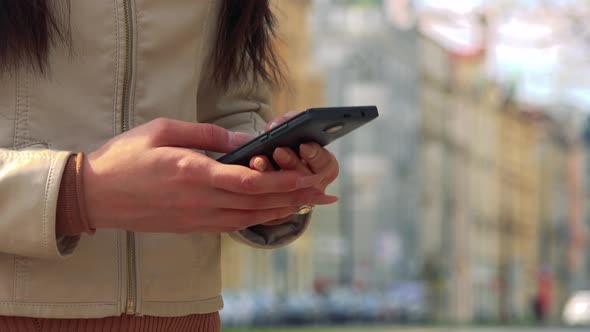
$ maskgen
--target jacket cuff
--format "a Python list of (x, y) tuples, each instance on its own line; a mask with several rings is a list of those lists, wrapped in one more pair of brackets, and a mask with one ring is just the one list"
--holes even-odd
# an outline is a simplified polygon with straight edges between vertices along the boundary
[[(10, 188), (10, 194), (2, 199), (0, 213), (0, 252), (29, 257), (58, 259), (70, 254), (77, 240), (56, 236), (56, 207), (63, 173), (71, 152), (65, 151), (43, 150), (23, 150), (17, 151), (0, 149), (0, 176), (3, 188)], [(20, 234), (16, 238), (13, 234)]]
[(50, 170), (48, 185), (50, 182), (52, 185), (46, 188), (46, 204), (44, 213), (47, 217), (43, 224), (45, 228), (44, 233), (48, 235), (45, 241), (46, 251), (38, 256), (43, 258), (66, 258), (72, 255), (80, 240), (80, 235), (70, 236), (56, 233), (57, 228), (56, 226), (58, 214), (58, 202), (61, 188), (61, 184), (67, 164), (71, 157), (76, 157), (70, 152), (57, 152), (55, 156), (54, 163), (55, 167), (52, 173)]
[(90, 225), (86, 217), (85, 201), (84, 196), (83, 177), (84, 153), (70, 156), (66, 165), (61, 181), (56, 212), (56, 237), (75, 237), (83, 233), (94, 234), (95, 230)]
[(311, 213), (304, 215), (294, 215), (289, 222), (278, 225), (267, 226), (265, 225), (256, 225), (234, 233), (230, 233), (230, 237), (239, 242), (255, 248), (266, 249), (274, 249), (286, 246), (298, 239), (307, 229), (311, 222)]

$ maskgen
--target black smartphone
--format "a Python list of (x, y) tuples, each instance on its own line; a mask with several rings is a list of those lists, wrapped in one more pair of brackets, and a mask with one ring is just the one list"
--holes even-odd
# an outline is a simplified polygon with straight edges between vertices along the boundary
[(233, 151), (222, 156), (218, 161), (225, 164), (232, 164), (248, 166), (251, 158), (258, 155), (266, 155), (275, 166), (272, 155), (276, 147), (289, 147), (299, 155), (299, 145), (309, 142), (316, 142), (322, 146), (326, 146), (333, 141), (345, 135), (378, 117), (378, 111), (376, 106), (357, 106), (353, 107), (338, 107), (314, 108), (304, 111), (275, 128), (261, 135)]

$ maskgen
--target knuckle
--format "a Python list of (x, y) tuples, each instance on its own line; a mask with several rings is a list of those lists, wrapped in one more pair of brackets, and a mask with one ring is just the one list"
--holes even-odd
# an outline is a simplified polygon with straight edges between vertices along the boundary
[(219, 188), (223, 187), (223, 178), (221, 174), (221, 172), (216, 171), (216, 168), (212, 167), (207, 167), (209, 168), (204, 168), (204, 174), (209, 186), (215, 188)]
[[(316, 172), (316, 173), (320, 172), (324, 174), (326, 174), (331, 171), (332, 167), (333, 167), (333, 163), (332, 159), (324, 155), (325, 156), (320, 156), (315, 159), (311, 164)], [(324, 153), (319, 153), (322, 154)]]
[(210, 140), (214, 142), (222, 142), (226, 140), (227, 138), (223, 136), (224, 134), (223, 132), (219, 130), (220, 128), (219, 127), (212, 124), (206, 123), (202, 124), (199, 124), (200, 131), (202, 136), (202, 139)]
[(181, 176), (186, 175), (192, 173), (191, 171), (193, 168), (193, 160), (189, 158), (183, 158), (179, 160), (178, 160), (176, 164), (177, 171)]
[(259, 179), (258, 177), (251, 174), (247, 174), (247, 175), (242, 176), (240, 180), (240, 187), (244, 192), (251, 193), (255, 193), (259, 191)]
[(206, 123), (202, 123), (204, 124), (199, 124), (199, 129), (201, 133), (204, 137), (211, 137), (212, 134), (213, 136), (215, 129), (214, 131), (213, 125)]
[(200, 160), (190, 157), (185, 157), (180, 159), (176, 163), (176, 173), (177, 177), (180, 181), (184, 181), (194, 179), (200, 174), (201, 174), (204, 167), (203, 166)]
[(166, 118), (162, 117), (161, 117), (151, 121), (151, 125), (155, 128), (152, 128), (158, 131), (161, 131), (165, 129), (169, 126), (170, 122), (170, 120)]
[(169, 135), (171, 125), (171, 121), (169, 119), (161, 117), (154, 120), (151, 123), (152, 128), (150, 128), (150, 133), (152, 136), (153, 140), (158, 141)]

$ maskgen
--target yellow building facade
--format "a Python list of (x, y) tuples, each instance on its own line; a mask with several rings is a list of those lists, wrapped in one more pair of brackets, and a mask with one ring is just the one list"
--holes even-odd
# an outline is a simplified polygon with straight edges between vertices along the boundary
[(551, 187), (541, 185), (543, 159), (538, 157), (538, 150), (545, 128), (537, 113), (524, 110), (522, 106), (506, 102), (506, 96), (495, 83), (487, 80), (484, 73), (485, 53), (474, 48), (463, 50), (454, 49), (430, 35), (424, 34), (421, 41), (422, 56), (421, 77), (421, 166), (423, 177), (421, 251), (425, 260), (438, 256), (439, 286), (431, 288), (432, 298), (438, 302), (432, 313), (435, 319), (468, 322), (474, 320), (517, 320), (529, 317), (531, 300), (536, 291), (539, 266), (540, 226), (543, 213), (550, 214), (550, 207), (542, 208), (543, 190), (552, 191)]
[(540, 216), (541, 190), (540, 182), (541, 168), (541, 161), (538, 157), (537, 149), (542, 128), (541, 123), (535, 119), (536, 115), (522, 110), (516, 105), (511, 105), (499, 112), (498, 145), (497, 155), (501, 197), (500, 202), (500, 252), (499, 261), (501, 286), (500, 290), (500, 317), (506, 320), (524, 316), (530, 313), (532, 300), (536, 292), (537, 279), (540, 268), (538, 261), (538, 251), (540, 236), (539, 232), (541, 220)]

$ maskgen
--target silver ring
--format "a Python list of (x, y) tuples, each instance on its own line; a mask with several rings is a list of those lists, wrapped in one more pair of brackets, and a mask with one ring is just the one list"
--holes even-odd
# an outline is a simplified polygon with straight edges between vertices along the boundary
[(296, 213), (298, 215), (305, 215), (311, 212), (313, 208), (313, 207), (308, 205), (304, 205), (300, 207)]

